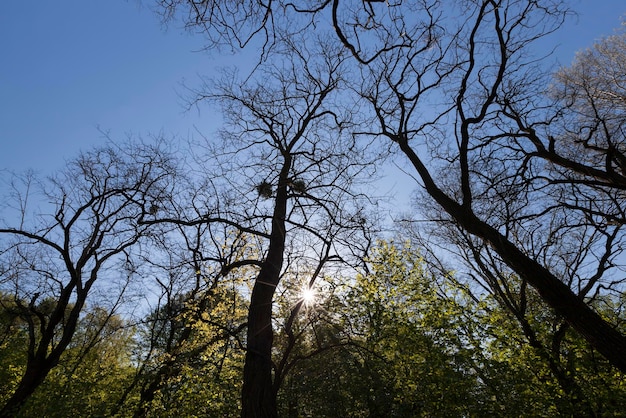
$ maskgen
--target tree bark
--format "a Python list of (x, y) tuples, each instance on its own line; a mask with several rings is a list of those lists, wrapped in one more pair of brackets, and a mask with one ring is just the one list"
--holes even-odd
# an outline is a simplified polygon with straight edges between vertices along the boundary
[(287, 153), (279, 177), (274, 207), (268, 252), (255, 281), (251, 297), (248, 315), (247, 344), (243, 377), (241, 418), (277, 418), (276, 391), (273, 384), (273, 375), (272, 350), (273, 340), (272, 317), (272, 305), (274, 293), (279, 282), (283, 263), (286, 237), (285, 221), (286, 217), (288, 194), (287, 188), (291, 157)]
[(272, 317), (272, 300), (275, 287), (260, 280), (265, 276), (259, 273), (252, 295), (248, 318), (247, 350), (245, 359), (242, 395), (242, 418), (273, 418), (277, 417), (276, 395), (273, 384), (271, 351), (273, 342)]
[(406, 141), (398, 141), (402, 151), (409, 159), (420, 176), (427, 192), (463, 229), (489, 243), (507, 265), (536, 289), (545, 302), (557, 312), (573, 328), (583, 336), (587, 342), (605, 357), (611, 364), (622, 372), (626, 374), (626, 337), (608, 323), (569, 288), (548, 270), (535, 260), (528, 256), (494, 228), (477, 217), (470, 207), (459, 203), (446, 194), (438, 187), (419, 157)]

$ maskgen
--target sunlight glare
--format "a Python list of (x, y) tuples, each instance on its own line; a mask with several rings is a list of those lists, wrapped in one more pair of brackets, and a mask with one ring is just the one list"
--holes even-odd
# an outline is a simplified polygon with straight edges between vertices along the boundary
[(303, 289), (302, 288), (301, 294), (301, 296), (300, 294), (302, 300), (306, 306), (311, 306), (315, 304), (316, 297), (316, 293), (314, 289), (312, 288), (307, 287)]

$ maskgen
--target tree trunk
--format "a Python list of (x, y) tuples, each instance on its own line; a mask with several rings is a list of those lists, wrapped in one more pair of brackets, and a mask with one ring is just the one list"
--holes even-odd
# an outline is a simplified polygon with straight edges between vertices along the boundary
[(253, 289), (248, 318), (247, 349), (245, 360), (242, 395), (242, 418), (277, 418), (276, 394), (273, 385), (271, 352), (273, 340), (272, 319), (271, 313), (272, 309), (272, 300), (274, 292), (274, 287), (259, 280), (260, 274)]
[(291, 157), (287, 154), (281, 170), (275, 199), (271, 230), (267, 255), (256, 278), (251, 297), (248, 315), (247, 342), (247, 348), (245, 360), (242, 393), (242, 418), (277, 418), (277, 406), (276, 402), (277, 390), (274, 386), (272, 356), (273, 335), (272, 322), (272, 305), (274, 293), (279, 282), (283, 263), (286, 237), (285, 222), (288, 196), (287, 189), (289, 170), (291, 166)]
[(465, 230), (490, 244), (506, 264), (538, 291), (543, 300), (552, 308), (593, 347), (605, 357), (611, 364), (622, 372), (626, 374), (626, 337), (607, 322), (568, 287), (542, 265), (527, 255), (494, 228), (477, 217), (471, 209), (455, 201), (438, 187), (426, 167), (406, 140), (398, 142), (401, 149), (408, 157), (421, 178), (428, 194)]

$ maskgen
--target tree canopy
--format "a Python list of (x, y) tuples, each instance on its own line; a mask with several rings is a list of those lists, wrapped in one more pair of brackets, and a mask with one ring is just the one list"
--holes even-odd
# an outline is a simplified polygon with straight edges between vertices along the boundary
[[(218, 135), (194, 138), (183, 153), (167, 141), (115, 143), (82, 153), (54, 177), (15, 176), (10, 179), (0, 234), (0, 347), (2, 416), (288, 416), (611, 416), (624, 411), (626, 359), (623, 263), (626, 152), (624, 134), (626, 35), (622, 30), (578, 54), (573, 64), (551, 73), (533, 50), (541, 39), (558, 29), (569, 12), (564, 1), (517, 0), (385, 2), (307, 1), (297, 5), (292, 2), (156, 0), (155, 5), (165, 20), (178, 20), (207, 41), (207, 48), (233, 48), (254, 53), (256, 65), (245, 74), (231, 68), (189, 89), (189, 105), (218, 107), (225, 117)], [(375, 183), (379, 168), (390, 159), (405, 161), (407, 177), (417, 190), (411, 213), (396, 214), (393, 237), (385, 234)]]

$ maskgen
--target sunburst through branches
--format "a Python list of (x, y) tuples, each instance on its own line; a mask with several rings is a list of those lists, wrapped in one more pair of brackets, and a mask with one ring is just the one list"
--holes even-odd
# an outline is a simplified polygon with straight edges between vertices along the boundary
[(303, 303), (305, 307), (311, 307), (315, 305), (317, 298), (317, 293), (315, 289), (311, 287), (307, 286), (304, 286), (300, 292), (300, 299)]

